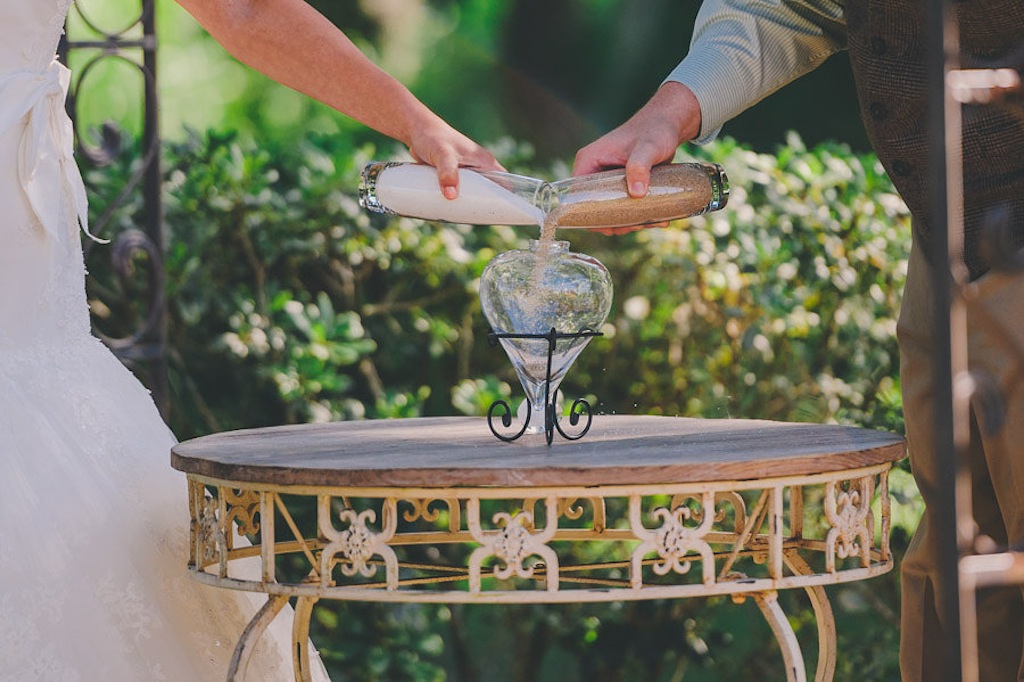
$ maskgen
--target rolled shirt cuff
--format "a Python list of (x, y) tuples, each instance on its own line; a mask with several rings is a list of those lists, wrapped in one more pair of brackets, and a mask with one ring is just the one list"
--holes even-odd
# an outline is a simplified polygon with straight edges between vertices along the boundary
[(750, 104), (746, 86), (737, 77), (736, 70), (727, 60), (691, 53), (662, 82), (678, 82), (688, 87), (697, 99), (701, 113), (701, 124), (700, 131), (694, 142), (698, 144), (707, 144), (717, 137), (725, 123), (746, 108)]

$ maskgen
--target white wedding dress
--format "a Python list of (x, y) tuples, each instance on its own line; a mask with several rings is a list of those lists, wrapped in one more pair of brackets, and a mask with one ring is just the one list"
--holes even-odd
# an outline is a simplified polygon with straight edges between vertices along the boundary
[[(263, 599), (256, 596), (200, 585), (188, 577), (186, 482), (168, 463), (173, 437), (161, 420), (147, 391), (90, 332), (78, 218), (85, 212), (85, 194), (72, 153), (71, 125), (63, 109), (68, 71), (53, 58), (70, 0), (0, 0), (0, 681), (107, 682), (225, 680), (235, 642)], [(265, 635), (249, 667), (248, 680), (293, 680), (290, 652), (290, 618), (281, 613)]]

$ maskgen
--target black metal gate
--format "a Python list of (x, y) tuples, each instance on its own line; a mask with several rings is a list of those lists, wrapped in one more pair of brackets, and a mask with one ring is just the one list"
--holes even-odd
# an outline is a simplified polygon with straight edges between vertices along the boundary
[[(156, 63), (155, 0), (139, 0), (126, 25), (111, 29), (92, 19), (88, 0), (79, 0), (74, 5), (58, 52), (62, 61), (72, 66), (73, 78), (66, 106), (75, 125), (78, 158), (84, 172), (131, 158), (133, 165), (127, 180), (117, 192), (102, 202), (90, 191), (93, 234), (112, 240), (112, 245), (95, 250), (93, 242), (85, 243), (89, 296), (95, 331), (122, 361), (136, 372), (149, 388), (159, 409), (166, 417), (168, 401), (162, 228), (161, 175)], [(83, 128), (78, 109), (83, 96), (88, 93), (93, 77), (110, 64), (126, 65), (140, 77), (134, 84), (120, 78), (117, 85), (136, 93), (140, 107), (135, 133), (123, 135), (124, 122), (108, 121), (90, 128)], [(128, 228), (123, 227), (125, 213), (129, 213)], [(114, 228), (114, 216), (121, 218), (119, 227)]]

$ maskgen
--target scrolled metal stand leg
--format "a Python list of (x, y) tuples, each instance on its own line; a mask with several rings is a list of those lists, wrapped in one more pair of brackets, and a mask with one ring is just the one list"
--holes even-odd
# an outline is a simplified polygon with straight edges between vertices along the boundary
[[(834, 614), (825, 589), (820, 586), (808, 586), (804, 588), (810, 600), (814, 611), (818, 634), (818, 655), (815, 682), (831, 682), (834, 678), (836, 666), (837, 636)], [(801, 575), (809, 575), (814, 572), (802, 558), (794, 554), (786, 553), (784, 560), (794, 573)]]
[(833, 612), (825, 590), (822, 586), (805, 587), (814, 611), (818, 633), (818, 656), (815, 682), (831, 682), (834, 678), (836, 666), (836, 627)]
[(788, 682), (806, 682), (806, 672), (798, 640), (783, 611), (777, 600), (777, 593), (773, 591), (752, 594), (754, 599), (771, 628), (782, 651)]
[[(568, 440), (577, 440), (583, 437), (589, 429), (593, 418), (589, 403), (581, 397), (574, 402), (570, 411), (569, 422), (574, 428), (582, 415), (586, 415), (587, 420), (582, 430), (576, 434), (569, 434), (560, 426), (556, 406), (557, 394), (552, 396), (552, 370), (553, 356), (559, 339), (578, 339), (584, 337), (602, 336), (603, 332), (598, 332), (585, 328), (576, 333), (567, 334), (559, 333), (552, 327), (549, 332), (542, 334), (517, 334), (489, 332), (488, 343), (492, 346), (498, 345), (501, 339), (530, 339), (547, 341), (548, 346), (544, 393), (544, 420), (543, 429), (547, 444), (551, 445), (556, 431)], [(506, 401), (498, 400), (491, 404), (487, 414), (488, 425), (493, 434), (502, 441), (509, 442), (515, 441), (527, 431), (531, 415), (539, 406), (533, 404), (528, 394), (527, 399), (527, 416), (519, 432), (513, 435), (500, 434), (494, 425), (494, 416), (499, 410), (503, 428), (511, 427), (512, 410)]]
[(274, 595), (269, 597), (267, 601), (255, 614), (242, 633), (234, 651), (229, 667), (227, 678), (227, 682), (243, 682), (249, 661), (259, 639), (270, 623), (288, 602), (288, 597), (284, 595)]
[(314, 597), (299, 597), (294, 609), (292, 639), (294, 674), (296, 682), (312, 682), (310, 657), (309, 652), (309, 639), (310, 621), (313, 607), (318, 600)]

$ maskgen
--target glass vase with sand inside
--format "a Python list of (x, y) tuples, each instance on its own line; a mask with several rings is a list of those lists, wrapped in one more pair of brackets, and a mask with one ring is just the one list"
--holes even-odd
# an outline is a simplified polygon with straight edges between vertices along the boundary
[[(569, 368), (606, 320), (611, 307), (613, 288), (608, 269), (594, 257), (570, 251), (568, 242), (531, 240), (527, 250), (513, 250), (496, 255), (481, 274), (480, 297), (483, 311), (492, 328), (492, 336), (506, 352), (527, 396), (519, 411), (520, 431), (513, 436), (501, 438), (511, 441), (524, 434), (545, 433), (550, 444), (554, 430), (570, 440), (583, 434), (570, 435), (561, 428), (555, 404), (558, 389)], [(571, 424), (575, 425), (582, 411), (586, 411), (588, 429), (591, 416), (585, 401), (577, 400), (570, 411)], [(511, 426), (511, 409), (500, 400), (495, 405), (503, 409), (502, 420), (505, 427)]]

